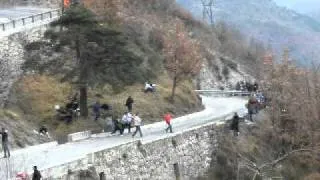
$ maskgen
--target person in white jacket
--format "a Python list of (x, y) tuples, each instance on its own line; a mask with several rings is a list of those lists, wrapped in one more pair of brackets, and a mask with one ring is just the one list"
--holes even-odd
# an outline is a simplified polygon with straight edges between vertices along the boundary
[(131, 125), (133, 117), (131, 113), (129, 112), (125, 112), (125, 113), (122, 118), (122, 122), (124, 127), (123, 128), (123, 132), (125, 128), (128, 128), (128, 133), (131, 133)]
[(142, 121), (140, 117), (139, 118), (139, 113), (135, 113), (137, 114), (133, 117), (134, 125), (136, 128), (135, 132), (132, 134), (132, 137), (134, 137), (139, 130), (140, 136), (141, 138), (143, 135), (141, 129)]

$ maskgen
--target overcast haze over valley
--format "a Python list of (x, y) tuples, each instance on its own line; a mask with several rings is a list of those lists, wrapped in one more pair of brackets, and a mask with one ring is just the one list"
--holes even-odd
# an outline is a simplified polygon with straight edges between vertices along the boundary
[(281, 6), (285, 6), (289, 8), (297, 11), (301, 13), (319, 12), (320, 10), (320, 1), (318, 0), (275, 0), (278, 5)]

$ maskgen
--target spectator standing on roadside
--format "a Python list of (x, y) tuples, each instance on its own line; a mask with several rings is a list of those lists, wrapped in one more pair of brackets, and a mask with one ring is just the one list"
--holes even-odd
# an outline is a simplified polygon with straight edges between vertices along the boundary
[(100, 112), (101, 106), (98, 100), (93, 106), (93, 113), (94, 111), (95, 119), (93, 120), (97, 121), (100, 117)]
[(125, 106), (127, 106), (128, 111), (131, 112), (132, 112), (132, 108), (134, 101), (132, 97), (130, 96), (129, 96), (126, 101)]
[(132, 136), (133, 137), (135, 136), (138, 131), (139, 133), (141, 138), (143, 135), (141, 129), (142, 121), (140, 117), (139, 118), (139, 113), (135, 113), (137, 114), (133, 117), (134, 127), (135, 125), (136, 129)]
[(2, 146), (4, 153), (4, 158), (10, 157), (9, 143), (8, 140), (8, 131), (4, 128), (2, 128), (2, 132), (0, 132), (0, 133), (2, 136)]
[(33, 168), (34, 170), (32, 178), (32, 180), (41, 180), (42, 177), (40, 172), (37, 170), (37, 166), (34, 166)]
[(123, 130), (123, 132), (125, 128), (128, 128), (128, 133), (131, 133), (131, 128), (132, 118), (133, 118), (131, 113), (129, 112), (125, 112), (122, 118)]
[(231, 125), (231, 130), (233, 130), (234, 134), (234, 136), (238, 136), (239, 130), (239, 119), (240, 119), (237, 113), (235, 111), (235, 113), (232, 120)]
[(165, 121), (168, 126), (165, 130), (167, 134), (168, 130), (170, 130), (170, 133), (173, 133), (172, 127), (171, 123), (172, 117), (170, 113), (168, 113), (164, 115), (164, 119)]

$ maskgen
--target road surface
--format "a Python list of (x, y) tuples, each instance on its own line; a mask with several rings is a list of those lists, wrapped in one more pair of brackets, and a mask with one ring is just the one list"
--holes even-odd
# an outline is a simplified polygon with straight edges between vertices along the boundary
[(80, 158), (84, 157), (88, 154), (137, 140), (140, 139), (144, 143), (172, 136), (177, 133), (180, 133), (194, 127), (203, 125), (215, 121), (224, 121), (228, 115), (229, 118), (231, 114), (236, 111), (240, 114), (244, 114), (246, 99), (234, 97), (226, 98), (203, 97), (203, 104), (207, 107), (203, 111), (177, 118), (172, 120), (174, 134), (166, 133), (164, 130), (166, 126), (164, 122), (159, 122), (143, 126), (142, 125), (143, 138), (138, 137), (138, 133), (136, 138), (132, 138), (130, 134), (126, 134), (127, 130), (125, 130), (125, 135), (123, 136), (115, 135), (113, 136), (106, 134), (97, 135), (97, 137), (75, 142), (59, 145), (52, 144), (48, 146), (36, 146), (23, 149), (12, 152), (11, 158), (9, 160), (3, 159), (0, 160), (0, 179), (6, 179), (8, 174), (14, 175), (19, 172), (32, 172), (32, 166), (37, 165), (41, 171), (41, 169), (45, 169), (76, 160)]
[[(15, 33), (25, 31), (39, 26), (48, 24), (59, 17), (58, 11), (54, 11), (52, 14), (52, 18), (48, 18), (49, 14), (46, 14), (46, 16), (43, 16), (44, 19), (40, 20), (41, 16), (38, 14), (51, 12), (54, 10), (52, 9), (45, 8), (23, 7), (16, 7), (14, 8), (0, 8), (0, 37), (5, 37)], [(31, 22), (31, 16), (33, 16), (34, 15), (38, 15), (34, 20), (34, 22)], [(22, 17), (25, 20), (25, 24), (23, 25)], [(13, 25), (12, 20), (15, 20), (15, 26)]]
[(51, 9), (45, 8), (41, 8), (23, 7), (17, 7), (13, 8), (4, 8), (6, 9), (0, 8), (0, 23), (3, 23), (8, 22), (11, 20), (21, 19), (22, 18), (27, 17), (38, 14), (50, 11)]

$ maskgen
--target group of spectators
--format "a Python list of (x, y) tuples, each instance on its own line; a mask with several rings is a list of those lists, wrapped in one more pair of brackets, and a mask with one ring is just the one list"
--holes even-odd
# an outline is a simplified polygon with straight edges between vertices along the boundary
[(131, 133), (131, 127), (135, 127), (136, 128), (134, 133), (132, 134), (132, 138), (133, 137), (139, 132), (141, 138), (143, 135), (141, 130), (142, 120), (139, 116), (139, 113), (131, 114), (133, 113), (129, 111), (124, 113), (121, 120), (120, 121), (117, 119), (113, 119), (113, 130), (111, 134), (115, 134), (118, 130), (119, 131), (121, 136), (123, 135), (124, 131), (127, 127), (128, 131), (128, 133)]
[(259, 88), (258, 83), (256, 82), (252, 83), (247, 81), (240, 81), (236, 83), (235, 89), (238, 91), (243, 91), (256, 92)]
[(55, 109), (57, 112), (57, 119), (63, 121), (67, 122), (65, 123), (69, 123), (74, 119), (75, 119), (80, 116), (80, 111), (78, 99), (78, 93), (76, 93), (70, 100), (70, 101), (65, 104), (65, 107), (60, 107), (59, 105), (55, 105)]
[[(253, 114), (257, 114), (261, 109), (265, 108), (266, 104), (266, 99), (262, 92), (258, 90), (258, 84), (256, 83), (252, 84), (245, 83), (243, 81), (239, 82), (240, 87), (242, 85), (247, 88), (247, 85), (249, 88), (245, 90), (252, 92), (246, 105), (246, 107), (248, 111), (248, 120), (252, 122), (253, 122)], [(236, 112), (233, 117), (231, 122), (230, 129), (233, 130), (234, 134), (234, 136), (238, 136), (239, 132), (239, 124), (240, 118), (238, 114)]]
[[(135, 126), (135, 131), (133, 132), (132, 137), (135, 137), (136, 134), (139, 133), (140, 137), (144, 137), (141, 129), (142, 121), (138, 112), (132, 113), (134, 101), (130, 95), (125, 102), (125, 106), (127, 107), (127, 111), (123, 115), (121, 119), (112, 119), (113, 127), (112, 134), (116, 133), (116, 131), (120, 131), (120, 135), (123, 135), (125, 129), (128, 129), (128, 133), (131, 133), (131, 128)], [(70, 101), (66, 103), (64, 107), (60, 107), (59, 105), (55, 105), (55, 111), (56, 109), (58, 119), (67, 122), (65, 123), (70, 123), (74, 119), (80, 116), (80, 111), (78, 99), (78, 94), (75, 94), (70, 100)], [(101, 110), (109, 111), (113, 108), (110, 105), (106, 104), (101, 105), (99, 101), (96, 101), (92, 106), (92, 111), (94, 115), (94, 120), (97, 121), (101, 116)], [(10, 154), (8, 138), (8, 132), (4, 127), (0, 133), (2, 137), (2, 148), (4, 152), (4, 158), (9, 158)], [(168, 127), (164, 130), (167, 132), (173, 133), (171, 122), (172, 116), (169, 112), (163, 117)], [(151, 92), (155, 92), (156, 84), (146, 83), (144, 91), (146, 93)], [(34, 172), (31, 180), (41, 180), (41, 173), (37, 170), (37, 166), (33, 166)], [(42, 125), (39, 129), (39, 135), (48, 135), (48, 130), (46, 126)], [(16, 176), (17, 179), (23, 180), (28, 178), (26, 173), (18, 173)]]
[[(131, 128), (134, 127), (136, 128), (134, 133), (132, 134), (132, 138), (133, 137), (139, 132), (141, 138), (143, 135), (141, 129), (141, 125), (143, 124), (138, 112), (134, 114), (133, 112), (132, 114), (133, 105), (134, 101), (132, 97), (130, 96), (129, 96), (126, 101), (125, 105), (127, 108), (127, 110), (123, 115), (121, 119), (115, 118), (113, 118), (113, 124), (112, 122), (113, 128), (113, 130), (111, 134), (115, 134), (118, 130), (119, 131), (121, 136), (123, 135), (125, 129), (128, 129), (128, 133), (131, 133)], [(168, 113), (164, 115), (164, 119), (168, 127), (167, 127), (165, 131), (168, 132), (173, 133), (171, 122), (172, 118), (172, 114)]]
[[(76, 93), (64, 107), (60, 107), (60, 105), (55, 105), (55, 109), (57, 113), (57, 119), (64, 121), (67, 123), (69, 123), (74, 119), (78, 118), (80, 115), (80, 111), (78, 99), (78, 93)], [(92, 107), (93, 112), (95, 117), (94, 119), (97, 120), (100, 118), (101, 114), (101, 109), (107, 111), (111, 109), (111, 108), (112, 107), (107, 104), (102, 104), (102, 106), (98, 100)], [(156, 91), (156, 84), (152, 84), (152, 83), (147, 82), (145, 83), (144, 92), (146, 93), (150, 92), (152, 93)], [(132, 104), (134, 103), (133, 98), (129, 96), (126, 101), (125, 105), (128, 109), (128, 113), (132, 111)]]

